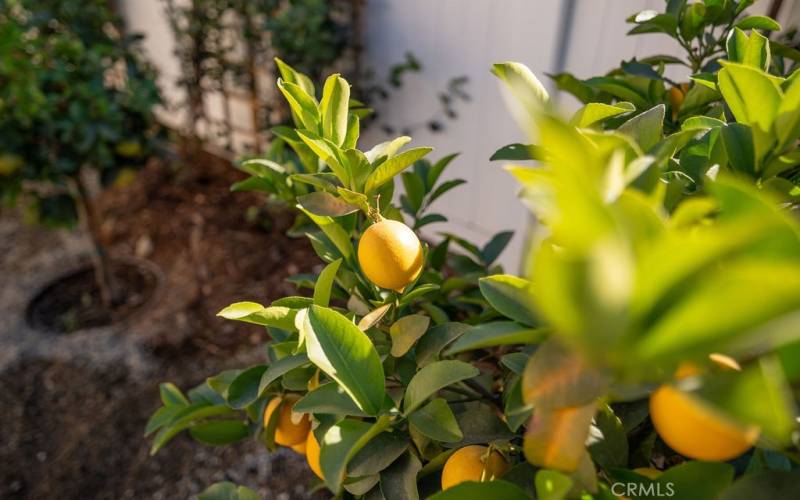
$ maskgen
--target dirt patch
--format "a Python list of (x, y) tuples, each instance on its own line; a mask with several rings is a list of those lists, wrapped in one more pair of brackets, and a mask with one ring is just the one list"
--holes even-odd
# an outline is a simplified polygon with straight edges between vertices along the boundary
[(152, 458), (143, 431), (148, 417), (159, 405), (158, 382), (171, 381), (186, 390), (222, 370), (246, 366), (261, 361), (266, 333), (262, 328), (225, 321), (214, 315), (223, 307), (235, 301), (250, 300), (266, 303), (297, 291), (285, 279), (292, 273), (319, 271), (320, 263), (305, 239), (288, 239), (283, 233), (293, 222), (293, 213), (266, 207), (264, 197), (249, 193), (231, 193), (228, 186), (243, 177), (223, 161), (207, 155), (182, 171), (159, 163), (148, 166), (131, 185), (106, 192), (100, 202), (106, 217), (102, 232), (113, 259), (147, 259), (162, 271), (160, 291), (130, 323), (60, 336), (36, 334), (25, 322), (23, 297), (39, 288), (30, 285), (45, 268), (62, 275), (67, 262), (79, 262), (89, 244), (72, 235), (25, 227), (5, 216), (0, 226), (5, 242), (13, 241), (0, 260), (0, 276), (19, 276), (18, 280), (3, 280), (0, 292), (0, 420), (0, 499), (189, 498), (216, 481), (229, 480), (257, 489), (264, 498), (307, 499), (314, 480), (302, 457), (286, 449), (272, 455), (250, 439), (234, 446), (208, 447), (181, 435)]

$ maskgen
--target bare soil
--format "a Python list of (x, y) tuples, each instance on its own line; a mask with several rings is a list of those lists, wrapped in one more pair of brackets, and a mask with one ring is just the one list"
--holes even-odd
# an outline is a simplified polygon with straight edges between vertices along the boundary
[(216, 311), (235, 301), (252, 300), (264, 303), (296, 292), (286, 278), (293, 273), (319, 271), (319, 262), (306, 241), (284, 236), (294, 214), (267, 206), (263, 197), (248, 193), (230, 193), (229, 186), (242, 176), (225, 162), (211, 156), (204, 156), (180, 169), (152, 163), (130, 185), (116, 187), (104, 193), (101, 202), (104, 218), (103, 234), (112, 258), (145, 260), (159, 270), (157, 291), (140, 312), (110, 326), (84, 329), (63, 336), (31, 327), (24, 314), (31, 299), (56, 278), (72, 273), (86, 265), (89, 245), (84, 235), (24, 226), (14, 212), (0, 215), (0, 409), (0, 499), (59, 499), (190, 498), (216, 481), (229, 480), (254, 488), (266, 499), (311, 499), (314, 480), (302, 457), (286, 449), (273, 454), (251, 440), (224, 447), (207, 447), (181, 435), (153, 458), (142, 432), (149, 415), (159, 406), (158, 383), (169, 380), (185, 390), (226, 369), (247, 366), (263, 359), (264, 329), (216, 318)]

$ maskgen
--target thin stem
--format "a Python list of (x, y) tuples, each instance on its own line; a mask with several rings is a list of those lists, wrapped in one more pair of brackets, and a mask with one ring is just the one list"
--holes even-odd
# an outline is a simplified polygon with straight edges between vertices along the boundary
[(114, 299), (114, 291), (110, 260), (103, 245), (100, 241), (100, 219), (85, 182), (79, 173), (75, 182), (77, 194), (76, 198), (79, 208), (81, 221), (90, 238), (93, 247), (92, 258), (95, 279), (97, 284), (103, 306), (110, 309)]

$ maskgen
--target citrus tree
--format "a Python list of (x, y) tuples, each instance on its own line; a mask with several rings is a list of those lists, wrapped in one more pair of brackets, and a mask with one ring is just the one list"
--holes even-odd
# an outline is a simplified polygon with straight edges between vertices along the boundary
[[(618, 126), (607, 125), (602, 115), (612, 104), (590, 102), (569, 121), (561, 119), (535, 75), (518, 62), (494, 65), (515, 114), (536, 146), (512, 148), (540, 161), (537, 167), (513, 165), (507, 169), (520, 182), (522, 199), (538, 219), (524, 276), (501, 274), (490, 265), (496, 249), (461, 243), (477, 267), (471, 270), (437, 264), (458, 259), (422, 243), (401, 215), (415, 215), (412, 174), (422, 182), (437, 166), (419, 162), (430, 148), (401, 149), (407, 139), (386, 142), (365, 153), (358, 150), (358, 115), (351, 110), (348, 84), (335, 74), (326, 81), (319, 100), (311, 81), (287, 68), (278, 84), (293, 109), (296, 124), (282, 136), (308, 169), (279, 177), (254, 171), (253, 178), (270, 177), (275, 184), (299, 182), (311, 188), (288, 196), (315, 225), (306, 234), (327, 266), (309, 282), (312, 297), (285, 297), (266, 306), (249, 301), (230, 305), (219, 316), (266, 326), (272, 335), (262, 364), (217, 374), (185, 394), (169, 383), (161, 386), (162, 405), (147, 424), (155, 452), (184, 429), (197, 441), (219, 445), (252, 436), (271, 450), (283, 445), (306, 455), (310, 468), (330, 491), (342, 498), (392, 499), (533, 498), (789, 498), (799, 494), (796, 385), (800, 374), (800, 226), (786, 203), (793, 189), (775, 190), (769, 186), (795, 182), (788, 173), (798, 162), (800, 107), (793, 101), (800, 88), (794, 75), (781, 76), (730, 55), (712, 75), (721, 114), (687, 117), (671, 130), (663, 102), (617, 112)], [(689, 174), (685, 151), (696, 139), (734, 129), (754, 144), (738, 156), (733, 147), (747, 141), (719, 141), (721, 151)], [(210, 487), (203, 498), (253, 498), (252, 491), (225, 482)], [(399, 210), (392, 203), (395, 177), (402, 176), (406, 193)], [(790, 166), (768, 177), (761, 168), (774, 160)], [(751, 32), (742, 43), (759, 39)]]
[(98, 263), (96, 274), (100, 280), (104, 298), (110, 300), (107, 263), (98, 235), (100, 222), (93, 204), (87, 171), (95, 171), (103, 186), (112, 183), (125, 169), (140, 168), (153, 153), (157, 132), (152, 110), (160, 101), (152, 69), (141, 56), (137, 35), (123, 35), (120, 22), (104, 0), (80, 1), (48, 1), (6, 0), (0, 13), (0, 133), (0, 198), (10, 205), (21, 199), (30, 218), (51, 226), (73, 226), (82, 215), (95, 244)]

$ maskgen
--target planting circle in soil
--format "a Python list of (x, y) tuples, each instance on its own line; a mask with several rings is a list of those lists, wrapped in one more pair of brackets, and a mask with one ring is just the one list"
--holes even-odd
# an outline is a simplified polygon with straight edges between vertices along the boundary
[(86, 329), (101, 327), (124, 320), (143, 307), (154, 295), (159, 281), (157, 271), (144, 263), (135, 261), (114, 261), (111, 266), (116, 289), (115, 298), (110, 308), (103, 306), (93, 267), (88, 264), (68, 274), (64, 275), (47, 285), (30, 301), (26, 311), (26, 320), (31, 327), (37, 330), (65, 334)]

